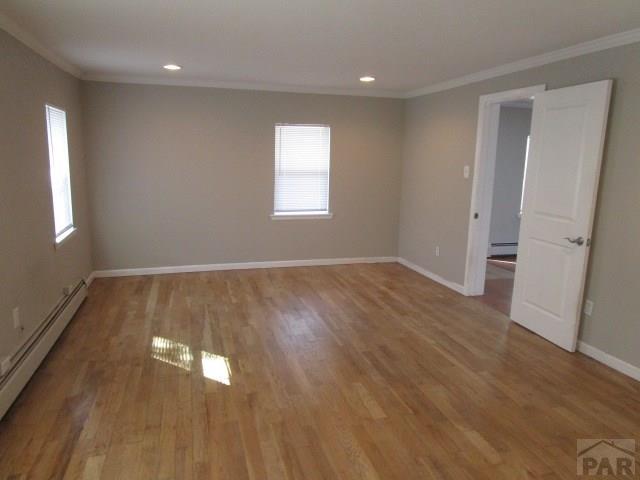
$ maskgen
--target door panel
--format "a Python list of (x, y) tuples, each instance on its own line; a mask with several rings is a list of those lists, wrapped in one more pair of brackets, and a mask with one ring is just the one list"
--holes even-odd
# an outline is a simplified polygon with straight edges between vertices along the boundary
[[(531, 239), (529, 253), (530, 268), (524, 270), (527, 276), (526, 281), (527, 288), (525, 290), (526, 295), (525, 302), (529, 305), (546, 312), (550, 315), (561, 319), (564, 308), (564, 297), (562, 293), (566, 288), (569, 266), (565, 247), (537, 239)], [(548, 265), (543, 262), (536, 262), (535, 258), (545, 258), (549, 260)]]
[(537, 170), (538, 182), (538, 188), (534, 202), (534, 207), (537, 214), (546, 214), (553, 217), (570, 221), (575, 221), (578, 204), (578, 197), (581, 175), (580, 168), (581, 164), (580, 145), (576, 142), (568, 143), (565, 138), (577, 138), (584, 129), (584, 117), (587, 113), (584, 107), (565, 108), (546, 111), (544, 116), (546, 140)]
[[(612, 81), (599, 82), (544, 92), (535, 95), (532, 120), (530, 150), (524, 193), (524, 201), (519, 243), (519, 255), (516, 271), (511, 317), (516, 322), (570, 351), (575, 350), (589, 249), (589, 240), (591, 233)], [(572, 243), (578, 236), (583, 240)]]

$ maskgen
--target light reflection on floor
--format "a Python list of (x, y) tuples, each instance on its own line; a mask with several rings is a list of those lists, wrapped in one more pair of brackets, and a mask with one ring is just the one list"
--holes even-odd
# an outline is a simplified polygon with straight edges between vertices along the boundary
[[(152, 358), (188, 371), (192, 370), (194, 358), (194, 354), (189, 346), (163, 337), (154, 336), (152, 340), (151, 351)], [(204, 377), (226, 385), (231, 385), (231, 370), (229, 361), (227, 357), (222, 356), (205, 351), (200, 351), (202, 371)]]
[(225, 357), (210, 353), (205, 351), (201, 351), (201, 355), (203, 376), (210, 379), (229, 386), (231, 383), (231, 371), (228, 359)]
[(190, 371), (193, 360), (193, 355), (189, 346), (166, 338), (154, 336), (152, 340), (152, 358), (156, 359), (188, 371)]

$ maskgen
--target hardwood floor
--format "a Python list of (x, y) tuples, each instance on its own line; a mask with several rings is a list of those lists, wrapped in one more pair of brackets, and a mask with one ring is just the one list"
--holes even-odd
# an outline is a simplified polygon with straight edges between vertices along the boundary
[(510, 315), (513, 292), (515, 273), (515, 256), (514, 260), (504, 259), (488, 259), (487, 262), (485, 284), (485, 294), (473, 298), (508, 316)]
[(181, 479), (465, 479), (576, 478), (576, 438), (637, 438), (640, 434), (640, 384), (580, 354), (569, 354), (510, 322), (504, 316), (470, 298), (465, 298), (397, 264), (360, 265), (235, 271), (105, 279), (95, 280), (91, 295), (0, 425), (0, 478)]

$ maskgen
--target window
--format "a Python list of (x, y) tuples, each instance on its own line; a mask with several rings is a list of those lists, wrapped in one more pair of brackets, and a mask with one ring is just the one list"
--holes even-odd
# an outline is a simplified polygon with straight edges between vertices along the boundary
[(290, 125), (278, 124), (275, 128), (275, 170), (274, 193), (274, 217), (297, 216), (319, 216), (330, 217), (329, 204), (330, 131), (330, 127), (325, 125)]
[(66, 112), (46, 104), (45, 108), (46, 113), (49, 153), (51, 186), (52, 190), (56, 244), (60, 243), (74, 231), (71, 192), (68, 146), (67, 139)]

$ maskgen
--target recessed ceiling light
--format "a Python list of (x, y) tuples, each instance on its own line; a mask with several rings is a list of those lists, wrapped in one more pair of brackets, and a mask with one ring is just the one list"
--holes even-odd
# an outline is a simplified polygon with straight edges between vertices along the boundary
[(163, 68), (167, 70), (174, 71), (181, 70), (182, 67), (178, 65), (174, 64), (168, 64), (163, 66)]
[(367, 75), (367, 76), (360, 77), (360, 81), (366, 83), (374, 82), (375, 81), (375, 77)]

